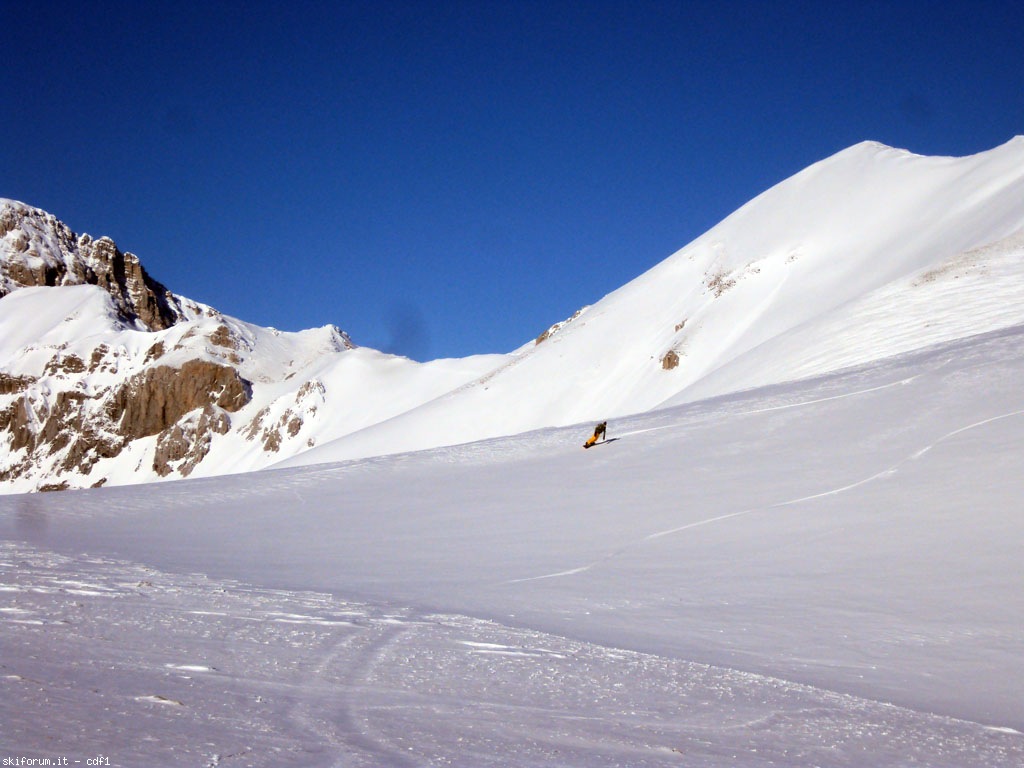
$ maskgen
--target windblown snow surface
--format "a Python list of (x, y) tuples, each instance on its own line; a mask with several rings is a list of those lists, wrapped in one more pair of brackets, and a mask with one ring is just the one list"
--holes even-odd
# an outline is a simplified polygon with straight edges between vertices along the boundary
[[(686, 352), (678, 368), (651, 375), (687, 375), (686, 359), (704, 361), (691, 390), (663, 384), (647, 408), (609, 419), (608, 441), (583, 451), (592, 422), (565, 425), (423, 450), (171, 483), (0, 497), (0, 743), (3, 758), (89, 760), (101, 754), (111, 765), (284, 766), (873, 766), (1024, 766), (1024, 514), (1024, 389), (1024, 248), (1020, 199), (1017, 140), (979, 159), (923, 159), (946, 178), (937, 188), (961, 226), (914, 238), (917, 195), (872, 220), (901, 259), (836, 255), (853, 231), (840, 228), (821, 255), (796, 295), (757, 287), (757, 303), (732, 299), (771, 270), (752, 272), (690, 314), (685, 328), (723, 328), (755, 306), (758, 320), (720, 341), (728, 359), (712, 357), (710, 336), (658, 340)], [(456, 400), (514, 404), (504, 377), (558, 357), (545, 351), (396, 420), (416, 442)], [(559, 350), (575, 361), (613, 325), (595, 321), (639, 289), (632, 283), (594, 306), (537, 349)], [(623, 370), (601, 359), (626, 403), (646, 390)], [(519, 389), (523, 409), (534, 419), (551, 378)], [(371, 429), (322, 450), (364, 451), (384, 433)], [(860, 146), (854, 157), (885, 155), (884, 165), (918, 165), (917, 158)], [(960, 205), (950, 188), (976, 179), (988, 174)], [(635, 335), (646, 325), (624, 310), (615, 312)], [(794, 258), (781, 251), (779, 268), (812, 258), (809, 246)], [(476, 412), (489, 430), (501, 425), (485, 408)]]

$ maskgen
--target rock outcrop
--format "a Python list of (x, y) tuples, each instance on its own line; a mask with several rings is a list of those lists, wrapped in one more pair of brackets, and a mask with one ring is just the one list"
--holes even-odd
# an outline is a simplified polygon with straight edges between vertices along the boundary
[(35, 467), (49, 466), (51, 476), (77, 475), (89, 477), (98, 461), (117, 456), (133, 442), (158, 435), (151, 467), (162, 477), (176, 469), (186, 477), (207, 454), (212, 434), (225, 434), (230, 426), (229, 413), (237, 411), (251, 400), (251, 384), (230, 367), (202, 360), (189, 360), (179, 367), (157, 365), (137, 373), (123, 383), (94, 391), (64, 390), (45, 398), (42, 387), (32, 386), (38, 382), (22, 377), (0, 376), (0, 385), (5, 393), (15, 395), (0, 412), (0, 432), (9, 435), (9, 450), (14, 460), (0, 466), (0, 481), (15, 479)]
[(177, 422), (189, 412), (214, 406), (229, 412), (237, 411), (251, 400), (251, 385), (241, 377), (237, 371), (227, 366), (201, 360), (189, 360), (179, 367), (163, 366), (151, 367), (133, 376), (108, 398), (107, 412), (111, 421), (117, 424), (118, 431), (130, 440), (158, 434)]
[(109, 293), (122, 317), (153, 331), (169, 328), (184, 316), (181, 301), (164, 286), (149, 276), (135, 255), (121, 251), (109, 237), (94, 239), (86, 234), (78, 236), (51, 214), (11, 201), (0, 201), (0, 298), (19, 287), (59, 286), (85, 284), (97, 285)]
[(208, 454), (214, 434), (225, 434), (230, 430), (231, 421), (225, 412), (207, 404), (201, 411), (195, 412), (191, 417), (180, 420), (164, 430), (158, 435), (153, 462), (153, 468), (159, 476), (164, 477), (176, 472), (183, 477), (189, 476), (195, 468)]

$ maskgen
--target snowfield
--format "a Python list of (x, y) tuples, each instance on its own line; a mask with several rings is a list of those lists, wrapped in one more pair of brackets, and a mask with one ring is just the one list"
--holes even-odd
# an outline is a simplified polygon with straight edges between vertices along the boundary
[(0, 498), (2, 743), (20, 755), (108, 753), (117, 765), (225, 765), (1018, 766), (1024, 763), (1022, 540), (1024, 329), (1018, 327), (804, 382), (770, 387), (610, 422), (608, 442), (582, 451), (587, 426), (546, 430), (464, 446), (336, 464), (165, 484)]
[[(769, 190), (684, 249), (533, 343), (508, 354), (421, 364), (354, 348), (321, 359), (326, 330), (303, 337), (240, 325), (263, 357), (315, 377), (325, 394), (292, 448), (278, 467), (248, 473), (259, 451), (226, 433), (191, 480), (44, 494), (0, 495), (0, 744), (4, 758), (87, 760), (101, 754), (113, 765), (278, 766), (576, 766), (1021, 768), (1024, 751), (1024, 137), (970, 158), (924, 158), (869, 142), (852, 147)], [(106, 309), (95, 290), (78, 287), (19, 326), (18, 305), (40, 305), (42, 293), (14, 292), (0, 301), (0, 347), (18, 353), (37, 330), (84, 323)], [(258, 404), (275, 418), (301, 384), (298, 377), (258, 387)], [(140, 458), (127, 452), (110, 476), (129, 484)], [(595, 421), (608, 418), (608, 440), (584, 451)]]

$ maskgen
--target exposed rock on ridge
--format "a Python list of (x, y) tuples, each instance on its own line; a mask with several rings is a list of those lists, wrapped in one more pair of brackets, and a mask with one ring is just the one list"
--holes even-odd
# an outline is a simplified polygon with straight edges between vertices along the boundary
[[(206, 455), (213, 434), (225, 434), (230, 427), (229, 413), (236, 412), (251, 400), (252, 386), (232, 367), (205, 360), (189, 359), (179, 367), (153, 364), (119, 383), (92, 388), (73, 375), (86, 372), (84, 362), (71, 354), (62, 360), (79, 361), (68, 366), (48, 363), (42, 377), (14, 376), (0, 372), (0, 394), (13, 395), (0, 410), (0, 433), (7, 434), (12, 460), (0, 465), (0, 481), (15, 479), (39, 467), (49, 466), (51, 478), (69, 475), (91, 476), (93, 468), (101, 459), (117, 456), (134, 442), (157, 435), (152, 467), (162, 477), (174, 470), (186, 477)], [(72, 383), (72, 388), (53, 391), (63, 382)], [(97, 477), (89, 484), (102, 484), (105, 478)], [(70, 486), (50, 483), (55, 488)]]
[(0, 204), (0, 298), (20, 287), (58, 286), (84, 284), (98, 285), (110, 294), (120, 314), (129, 322), (137, 322), (149, 330), (164, 330), (183, 318), (182, 302), (164, 286), (149, 276), (134, 254), (120, 251), (109, 237), (94, 239), (86, 234), (78, 236), (51, 214), (13, 201), (3, 200)]

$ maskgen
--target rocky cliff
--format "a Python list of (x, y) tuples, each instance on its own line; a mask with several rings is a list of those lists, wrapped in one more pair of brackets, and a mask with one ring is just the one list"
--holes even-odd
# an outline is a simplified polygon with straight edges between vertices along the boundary
[(46, 286), (50, 287), (87, 284), (99, 286), (108, 293), (120, 313), (127, 321), (134, 322), (151, 331), (166, 329), (183, 317), (181, 302), (169, 290), (149, 276), (135, 255), (120, 251), (111, 239), (104, 237), (95, 240), (86, 234), (77, 236), (64, 224), (46, 212), (5, 199), (0, 206), (0, 298), (18, 288)]
[[(256, 415), (240, 414), (252, 401), (254, 381), (281, 384), (311, 360), (352, 348), (346, 335), (331, 327), (313, 333), (313, 339), (254, 328), (175, 294), (149, 276), (135, 255), (121, 251), (110, 238), (78, 235), (49, 213), (5, 199), (0, 204), (0, 482), (22, 490), (47, 490), (104, 485), (116, 466), (124, 474), (126, 465), (140, 480), (188, 476), (205, 460), (216, 437), (246, 431), (256, 450), (275, 455), (284, 441), (299, 439), (303, 417), (278, 403), (275, 412), (290, 412), (278, 429), (260, 416), (273, 409), (266, 402)], [(262, 365), (254, 355), (260, 336), (268, 336), (285, 349), (286, 365)], [(303, 400), (286, 385), (272, 403)]]

